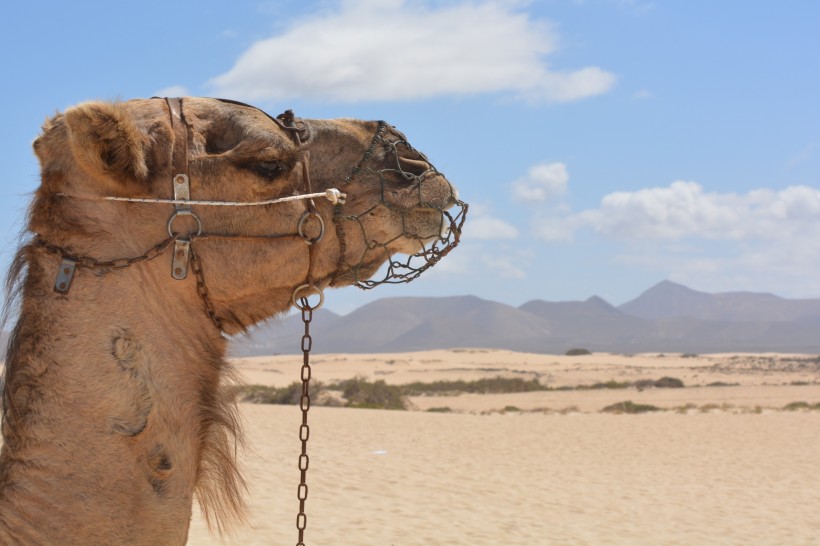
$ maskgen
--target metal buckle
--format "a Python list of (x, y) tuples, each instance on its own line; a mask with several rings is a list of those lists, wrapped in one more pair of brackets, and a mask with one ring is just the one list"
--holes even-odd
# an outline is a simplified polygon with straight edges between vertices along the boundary
[(182, 280), (187, 277), (188, 267), (190, 256), (190, 240), (178, 240), (175, 241), (172, 265), (172, 277), (177, 280)]
[(76, 261), (68, 258), (63, 258), (59, 268), (54, 287), (54, 291), (59, 293), (66, 294), (68, 293), (76, 268)]

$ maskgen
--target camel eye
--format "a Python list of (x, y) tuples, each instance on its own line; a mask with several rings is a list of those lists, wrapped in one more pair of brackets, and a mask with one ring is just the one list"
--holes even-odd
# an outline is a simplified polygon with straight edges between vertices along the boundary
[(262, 176), (269, 179), (273, 179), (279, 176), (283, 171), (283, 164), (279, 161), (262, 161), (247, 165), (249, 169)]

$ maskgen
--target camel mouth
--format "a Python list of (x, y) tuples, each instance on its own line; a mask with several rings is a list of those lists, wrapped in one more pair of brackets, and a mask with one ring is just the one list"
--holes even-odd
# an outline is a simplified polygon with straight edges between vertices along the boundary
[[(367, 233), (367, 226), (357, 218), (337, 219), (337, 232), (344, 233), (346, 228), (341, 225), (352, 221), (356, 227), (355, 232), (361, 232), (367, 237), (365, 250), (357, 263), (349, 263), (342, 259), (332, 284), (351, 284), (365, 290), (384, 284), (399, 284), (411, 282), (436, 264), (459, 244), (469, 205), (455, 197), (445, 208), (419, 207), (401, 215), (395, 222), (403, 227), (400, 233), (369, 237)], [(386, 214), (396, 214), (396, 210), (387, 210)]]

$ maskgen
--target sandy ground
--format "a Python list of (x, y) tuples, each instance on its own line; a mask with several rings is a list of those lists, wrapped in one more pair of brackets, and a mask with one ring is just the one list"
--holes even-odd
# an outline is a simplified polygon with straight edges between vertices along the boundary
[[(344, 545), (820, 545), (820, 471), (820, 411), (778, 412), (779, 407), (794, 401), (820, 402), (820, 366), (813, 355), (710, 355), (687, 359), (674, 355), (597, 355), (569, 357), (480, 350), (371, 355), (328, 355), (315, 357), (314, 378), (327, 382), (359, 375), (392, 383), (498, 376), (534, 377), (554, 387), (674, 376), (684, 381), (686, 389), (550, 391), (536, 393), (413, 398), (417, 409), (447, 406), (455, 411), (448, 414), (330, 408), (311, 409), (311, 425), (307, 544)], [(296, 544), (299, 413), (297, 407), (242, 405), (250, 448), (243, 459), (250, 485), (251, 521), (223, 543), (241, 545)], [(248, 382), (284, 386), (299, 378), (299, 357), (242, 358), (235, 362)], [(599, 414), (603, 405), (626, 400), (672, 408), (691, 403), (697, 407), (684, 414), (673, 411), (638, 415)], [(221, 544), (208, 534), (198, 514), (192, 522), (189, 545)], [(567, 412), (493, 412), (510, 406), (526, 409), (572, 409)], [(733, 387), (705, 387), (715, 381), (741, 384)]]

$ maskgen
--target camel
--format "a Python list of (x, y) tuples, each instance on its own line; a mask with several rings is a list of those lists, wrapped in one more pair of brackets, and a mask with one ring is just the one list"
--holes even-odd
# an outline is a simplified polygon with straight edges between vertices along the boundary
[[(236, 403), (231, 395), (232, 369), (224, 358), (228, 337), (287, 312), (298, 298), (304, 304), (324, 288), (363, 284), (397, 253), (421, 255), (433, 264), (443, 253), (429, 253), (429, 244), (460, 228), (447, 211), (460, 202), (452, 185), (396, 129), (384, 123), (353, 120), (300, 120), (289, 114), (274, 118), (260, 110), (237, 102), (206, 98), (160, 99), (81, 103), (47, 120), (33, 146), (41, 166), (41, 182), (28, 212), (28, 233), (8, 276), (11, 293), (17, 292), (18, 317), (6, 355), (0, 469), (0, 544), (185, 544), (195, 495), (215, 533), (243, 522), (245, 484), (237, 465), (235, 450), (242, 440)], [(275, 199), (312, 192), (328, 196), (272, 203)], [(256, 206), (207, 206), (199, 202), (268, 203)]]

